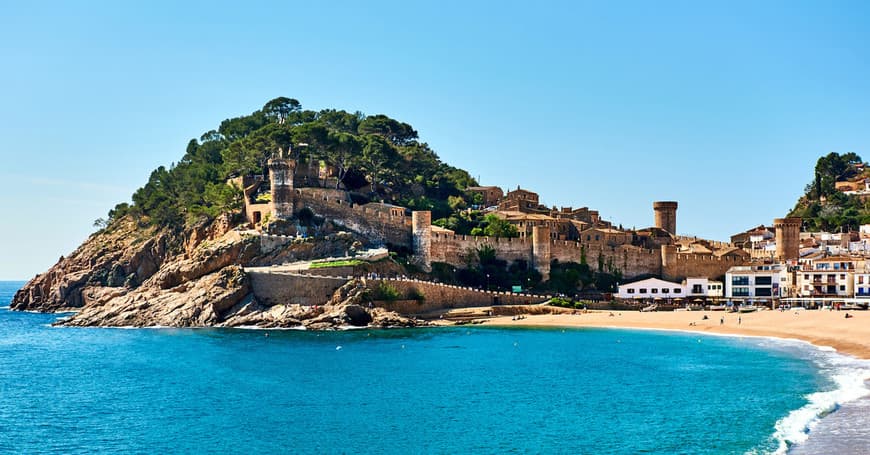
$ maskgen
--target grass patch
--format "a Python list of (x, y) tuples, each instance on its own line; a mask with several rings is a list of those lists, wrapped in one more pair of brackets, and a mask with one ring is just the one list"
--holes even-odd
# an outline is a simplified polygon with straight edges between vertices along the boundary
[(361, 260), (355, 259), (351, 259), (349, 260), (341, 260), (321, 262), (315, 262), (310, 265), (310, 269), (330, 268), (333, 267), (357, 266), (361, 265), (366, 262)]

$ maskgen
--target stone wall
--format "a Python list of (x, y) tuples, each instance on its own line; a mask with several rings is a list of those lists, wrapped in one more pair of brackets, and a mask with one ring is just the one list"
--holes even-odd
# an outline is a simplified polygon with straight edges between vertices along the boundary
[(259, 301), (267, 305), (286, 304), (315, 305), (322, 305), (328, 301), (337, 289), (349, 280), (345, 277), (333, 277), (311, 276), (287, 273), (267, 271), (252, 271), (248, 270), (254, 295)]
[(468, 253), (485, 245), (491, 246), (495, 249), (497, 257), (510, 263), (519, 259), (527, 261), (531, 264), (532, 258), (532, 244), (531, 239), (513, 238), (502, 238), (431, 233), (431, 243), (430, 258), (432, 262), (442, 262), (457, 266), (465, 266), (465, 257)]
[[(378, 302), (388, 310), (396, 311), (403, 314), (420, 314), (450, 308), (459, 308), (498, 305), (512, 305), (535, 304), (547, 301), (550, 297), (542, 295), (516, 294), (508, 292), (495, 292), (423, 281), (396, 279), (386, 279), (382, 280), (366, 280), (366, 286), (374, 292), (382, 282), (395, 288), (399, 293), (401, 300), (390, 302)], [(406, 299), (413, 295), (421, 295), (425, 298), (420, 301)]]
[(663, 262), (661, 275), (664, 280), (680, 281), (685, 278), (690, 277), (706, 277), (714, 280), (723, 277), (728, 269), (733, 266), (743, 265), (747, 262), (737, 257), (729, 256), (718, 257), (710, 255), (688, 254), (673, 254), (666, 251), (663, 246)]
[[(396, 289), (399, 293), (401, 300), (378, 303), (385, 308), (405, 314), (418, 314), (450, 308), (459, 308), (498, 305), (538, 304), (548, 300), (549, 296), (487, 291), (476, 289), (408, 279), (368, 279), (364, 281), (367, 288), (375, 292), (382, 282)], [(348, 282), (350, 277), (334, 276), (319, 276), (272, 271), (246, 270), (251, 279), (253, 292), (258, 301), (266, 305), (288, 304), (313, 305), (322, 305), (328, 301), (339, 287)], [(419, 301), (406, 298), (421, 294), (424, 298)]]
[(586, 257), (586, 261), (593, 270), (597, 271), (600, 256), (605, 267), (605, 271), (619, 270), (624, 278), (629, 279), (636, 276), (647, 274), (657, 274), (661, 273), (662, 257), (660, 251), (641, 248), (629, 245), (609, 246), (598, 244), (582, 244), (572, 241), (557, 240), (552, 242), (551, 249), (551, 257), (562, 262), (581, 262), (584, 252)]
[(316, 188), (300, 188), (295, 190), (297, 210), (306, 207), (315, 213), (349, 229), (371, 238), (395, 245), (412, 248), (412, 238), (411, 234), (412, 226), (411, 216), (402, 215), (398, 216), (384, 211), (366, 207), (366, 205), (356, 205), (349, 201), (344, 191)]

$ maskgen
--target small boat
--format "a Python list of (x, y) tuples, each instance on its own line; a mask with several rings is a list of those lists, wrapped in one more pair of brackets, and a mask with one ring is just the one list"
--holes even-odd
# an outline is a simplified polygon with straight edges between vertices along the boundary
[(851, 304), (847, 304), (840, 306), (841, 310), (850, 310), (854, 311), (861, 310), (865, 310), (868, 308), (867, 307), (860, 304), (854, 303), (849, 303)]
[(740, 306), (738, 310), (738, 312), (743, 313), (747, 313), (754, 312), (758, 310), (758, 307), (757, 307), (753, 305), (747, 305), (745, 306)]
[(654, 304), (653, 304), (651, 305), (650, 305), (641, 309), (641, 312), (649, 312), (654, 311), (656, 310), (658, 305)]
[(727, 306), (725, 305), (713, 305), (709, 306), (709, 308), (710, 311), (725, 311), (727, 308)]

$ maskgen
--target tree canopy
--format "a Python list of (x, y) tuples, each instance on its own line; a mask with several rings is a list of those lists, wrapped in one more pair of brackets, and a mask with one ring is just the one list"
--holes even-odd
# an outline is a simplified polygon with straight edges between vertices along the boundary
[(417, 131), (410, 125), (381, 114), (368, 116), (362, 113), (331, 109), (316, 111), (304, 110), (298, 99), (279, 97), (265, 103), (262, 108), (250, 114), (223, 120), (217, 127), (190, 141), (180, 162), (153, 171), (146, 184), (132, 195), (132, 204), (120, 204), (110, 211), (108, 222), (126, 214), (132, 214), (149, 223), (177, 227), (201, 216), (212, 216), (241, 207), (241, 189), (226, 184), (231, 177), (252, 174), (265, 174), (268, 158), (279, 155), (305, 162), (312, 160), (322, 162), (336, 170), (338, 187), (364, 191), (370, 200), (385, 200), (414, 209), (431, 209), (436, 218), (449, 216), (460, 203), (454, 198), (463, 198), (465, 187), (477, 184), (466, 171), (444, 164), (426, 142), (420, 142)]
[(860, 156), (854, 153), (840, 154), (833, 152), (819, 158), (816, 163), (813, 181), (806, 185), (804, 193), (788, 215), (803, 218), (804, 228), (814, 231), (828, 231), (857, 230), (860, 225), (870, 223), (870, 200), (865, 196), (844, 193), (836, 189), (836, 182), (855, 181), (863, 188), (860, 179), (870, 177)]

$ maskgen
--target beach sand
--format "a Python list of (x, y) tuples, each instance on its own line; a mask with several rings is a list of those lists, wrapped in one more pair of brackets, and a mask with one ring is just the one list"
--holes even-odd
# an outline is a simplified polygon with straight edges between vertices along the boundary
[[(864, 359), (870, 359), (870, 312), (852, 311), (800, 310), (777, 311), (746, 313), (726, 313), (719, 311), (683, 311), (661, 312), (617, 311), (592, 311), (574, 314), (550, 314), (530, 315), (520, 320), (512, 320), (512, 316), (501, 316), (488, 319), (482, 323), (488, 325), (511, 326), (597, 327), (661, 329), (689, 331), (712, 334), (730, 334), (800, 339), (818, 346), (832, 347), (841, 353)], [(709, 319), (702, 320), (705, 313)], [(854, 317), (845, 318), (846, 313)], [(720, 318), (724, 318), (724, 323), (720, 323)]]

